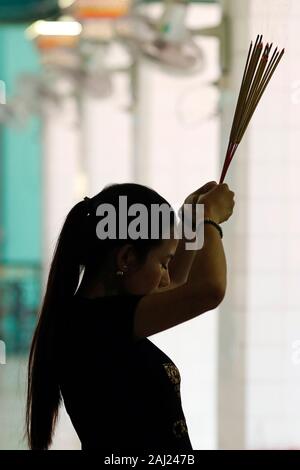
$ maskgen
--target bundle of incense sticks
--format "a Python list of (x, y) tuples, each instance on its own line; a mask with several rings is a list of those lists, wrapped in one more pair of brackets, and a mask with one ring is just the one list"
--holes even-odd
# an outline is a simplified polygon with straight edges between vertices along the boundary
[(221, 174), (220, 183), (223, 183), (226, 174), (229, 166), (238, 146), (241, 141), (244, 134), (254, 112), (273, 74), (284, 53), (284, 49), (279, 52), (277, 48), (274, 51), (270, 60), (269, 58), (272, 45), (267, 44), (263, 50), (262, 35), (258, 35), (253, 48), (251, 42), (237, 102), (227, 150), (225, 160)]

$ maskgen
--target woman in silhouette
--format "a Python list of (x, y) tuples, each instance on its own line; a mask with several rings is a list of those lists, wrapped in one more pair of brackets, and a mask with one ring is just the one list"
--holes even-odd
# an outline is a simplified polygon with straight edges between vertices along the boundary
[[(192, 450), (180, 396), (180, 373), (171, 359), (150, 341), (148, 337), (191, 319), (218, 306), (225, 295), (226, 283), (226, 261), (221, 238), (222, 232), (219, 225), (232, 215), (234, 203), (234, 194), (227, 185), (210, 182), (187, 197), (184, 203), (204, 203), (204, 246), (197, 250), (186, 250), (184, 238), (176, 237), (178, 227), (175, 214), (169, 203), (155, 191), (145, 186), (129, 183), (107, 186), (99, 193), (76, 204), (67, 215), (58, 240), (51, 266), (45, 294), (29, 357), (26, 429), (30, 449), (48, 449), (51, 444), (60, 404), (62, 399), (84, 449), (119, 451), (125, 450), (187, 452)], [(120, 204), (119, 196), (126, 196), (127, 208), (142, 203), (148, 210), (147, 223), (143, 222), (143, 229), (148, 230), (148, 239), (131, 236), (135, 217), (126, 214)], [(169, 227), (160, 223), (158, 237), (151, 237), (151, 209), (154, 204), (168, 207), (170, 215)], [(108, 205), (115, 210), (115, 223), (110, 226), (112, 231), (106, 239), (102, 235), (108, 213), (98, 208), (107, 209)], [(119, 226), (126, 223), (126, 235), (119, 236)], [(193, 210), (193, 228), (198, 223)], [(169, 236), (164, 236), (169, 228)]]

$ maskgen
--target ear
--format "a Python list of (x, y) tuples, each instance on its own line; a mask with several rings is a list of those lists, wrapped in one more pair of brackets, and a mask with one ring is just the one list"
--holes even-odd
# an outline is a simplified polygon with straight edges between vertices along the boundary
[[(138, 261), (133, 247), (132, 244), (126, 244), (120, 248), (119, 249), (116, 254), (116, 266), (118, 270), (123, 270), (127, 271), (134, 268), (138, 266)], [(124, 269), (124, 266), (126, 266), (126, 269)]]

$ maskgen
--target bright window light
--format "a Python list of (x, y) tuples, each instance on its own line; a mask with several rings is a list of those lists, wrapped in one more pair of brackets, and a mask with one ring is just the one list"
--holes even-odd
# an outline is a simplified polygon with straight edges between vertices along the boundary
[(74, 0), (59, 0), (58, 4), (61, 9), (64, 9), (70, 7), (74, 2)]
[(76, 36), (81, 33), (82, 27), (80, 23), (75, 21), (49, 21), (39, 20), (34, 22), (31, 26), (26, 29), (26, 34), (29, 39), (33, 39), (39, 36)]

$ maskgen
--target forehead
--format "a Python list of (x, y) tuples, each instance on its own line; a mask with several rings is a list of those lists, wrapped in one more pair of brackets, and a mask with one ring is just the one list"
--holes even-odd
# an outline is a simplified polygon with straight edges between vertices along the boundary
[(159, 246), (154, 249), (155, 253), (159, 255), (163, 255), (167, 256), (169, 254), (174, 254), (176, 250), (178, 242), (178, 239), (165, 239), (163, 240), (162, 240)]

